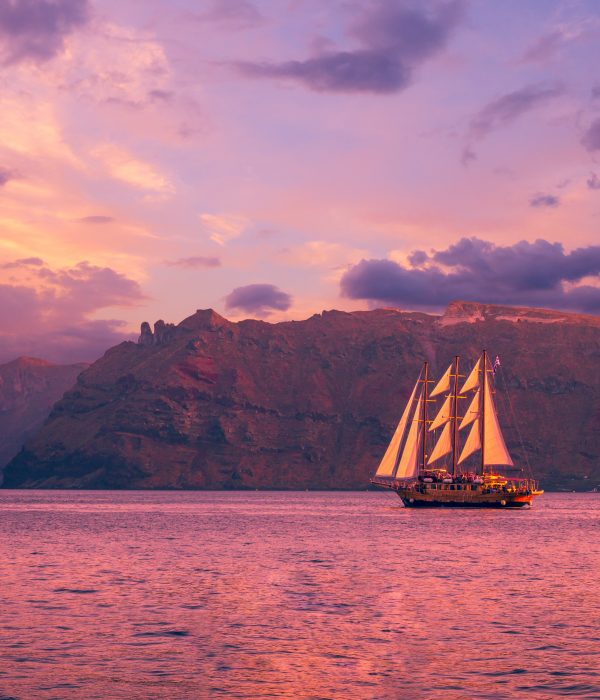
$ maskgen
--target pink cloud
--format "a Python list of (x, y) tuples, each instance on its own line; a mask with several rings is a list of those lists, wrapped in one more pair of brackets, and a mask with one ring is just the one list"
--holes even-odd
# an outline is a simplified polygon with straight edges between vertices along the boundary
[(22, 354), (36, 355), (55, 361), (74, 361), (93, 360), (113, 344), (129, 337), (122, 321), (111, 319), (95, 319), (89, 317), (103, 308), (133, 306), (145, 299), (138, 283), (111, 268), (94, 266), (85, 261), (72, 267), (55, 270), (48, 267), (37, 257), (7, 263), (1, 267), (11, 271), (11, 277), (0, 287), (0, 361), (5, 361)]

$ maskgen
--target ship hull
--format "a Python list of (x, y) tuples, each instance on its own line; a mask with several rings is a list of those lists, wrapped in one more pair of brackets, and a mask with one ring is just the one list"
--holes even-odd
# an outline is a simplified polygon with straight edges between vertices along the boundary
[(438, 492), (434, 493), (428, 492), (422, 493), (400, 489), (396, 492), (407, 508), (445, 508), (449, 507), (460, 508), (490, 508), (501, 509), (531, 507), (533, 494), (507, 494), (472, 492)]
[(443, 501), (439, 500), (423, 500), (399, 496), (403, 502), (405, 507), (410, 508), (485, 508), (503, 509), (530, 507), (532, 501), (531, 497), (521, 500), (487, 501), (461, 501), (447, 500)]

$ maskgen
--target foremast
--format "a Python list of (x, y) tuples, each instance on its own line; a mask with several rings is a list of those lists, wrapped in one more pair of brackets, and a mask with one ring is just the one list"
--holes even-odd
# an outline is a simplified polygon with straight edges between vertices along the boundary
[(428, 426), (431, 422), (428, 417), (428, 403), (435, 403), (434, 399), (429, 398), (429, 392), (428, 385), (435, 382), (429, 378), (429, 363), (425, 360), (423, 368), (423, 394), (422, 421), (422, 427), (421, 431), (422, 435), (422, 454), (419, 472), (423, 472), (426, 470), (428, 453), (427, 450), (428, 443), (427, 438)]
[(427, 455), (427, 442), (425, 434), (426, 425), (429, 421), (427, 408), (428, 396), (429, 372), (428, 363), (425, 362), (392, 438), (371, 482), (390, 486), (393, 482), (388, 480), (404, 480), (416, 478)]
[(453, 408), (452, 429), (453, 433), (452, 452), (452, 472), (454, 478), (457, 474), (458, 440), (458, 400), (459, 396), (458, 391), (458, 383), (460, 358), (457, 354), (455, 357), (455, 368), (453, 386)]

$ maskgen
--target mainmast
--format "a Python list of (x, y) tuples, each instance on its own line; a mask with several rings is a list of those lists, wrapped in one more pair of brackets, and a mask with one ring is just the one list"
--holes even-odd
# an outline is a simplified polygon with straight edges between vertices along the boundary
[(485, 427), (486, 419), (485, 414), (487, 379), (487, 354), (484, 348), (482, 358), (482, 366), (481, 371), (482, 371), (481, 394), (481, 471), (482, 477), (485, 473)]
[(428, 362), (424, 361), (424, 384), (423, 403), (422, 418), (423, 424), (422, 433), (423, 437), (422, 442), (422, 468), (424, 472), (426, 467), (427, 447), (427, 413), (428, 391), (428, 384), (429, 380), (428, 369)]
[(455, 368), (453, 394), (453, 431), (452, 454), (452, 473), (455, 477), (457, 473), (457, 459), (458, 431), (458, 386), (459, 364), (459, 357), (458, 354), (455, 358)]

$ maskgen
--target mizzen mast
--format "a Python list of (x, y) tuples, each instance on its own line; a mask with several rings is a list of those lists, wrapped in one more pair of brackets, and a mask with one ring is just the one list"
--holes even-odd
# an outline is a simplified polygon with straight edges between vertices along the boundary
[(485, 473), (485, 448), (486, 444), (485, 439), (485, 431), (486, 417), (485, 413), (486, 407), (487, 370), (487, 354), (484, 348), (482, 356), (482, 363), (481, 370), (482, 374), (481, 389), (481, 471), (482, 477)]

